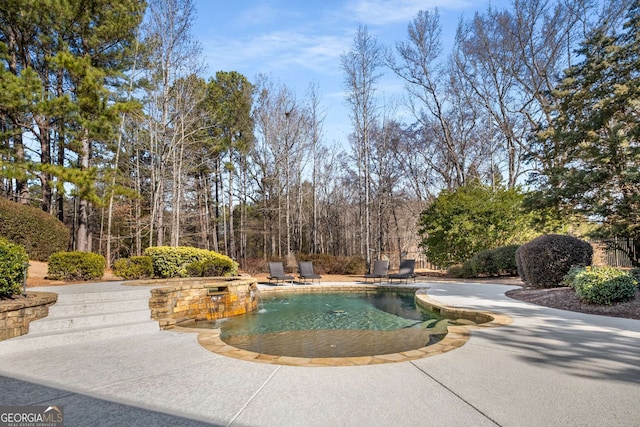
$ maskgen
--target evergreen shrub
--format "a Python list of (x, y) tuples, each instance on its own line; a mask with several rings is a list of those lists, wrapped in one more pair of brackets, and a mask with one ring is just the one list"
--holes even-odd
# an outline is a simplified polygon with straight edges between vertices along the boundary
[(5, 239), (0, 238), (0, 298), (10, 297), (12, 295), (21, 293), (21, 287), (23, 283), (24, 275), (24, 270), (28, 264), (28, 256), (23, 246), (14, 244)]
[(515, 254), (520, 245), (509, 245), (498, 248), (482, 251), (476, 254), (469, 260), (463, 264), (463, 273), (468, 273), (468, 277), (512, 275), (517, 275), (517, 270)]
[(118, 259), (113, 266), (113, 274), (126, 280), (144, 279), (153, 277), (153, 265), (152, 258), (148, 256), (132, 256), (134, 257)]
[(192, 263), (187, 266), (187, 273), (189, 277), (216, 277), (225, 276), (229, 271), (230, 265), (227, 259), (219, 257), (214, 259), (206, 259)]
[(73, 252), (57, 252), (49, 256), (47, 278), (57, 280), (73, 281), (82, 280), (94, 280), (102, 278), (104, 274), (106, 266), (106, 260), (102, 255), (88, 252), (71, 251)]
[(465, 265), (456, 264), (451, 266), (447, 268), (447, 276), (457, 278), (462, 278), (471, 277), (471, 271), (468, 264), (465, 268)]
[[(150, 247), (145, 250), (145, 255), (151, 257), (153, 265), (153, 273), (154, 277), (162, 278), (181, 277), (189, 277), (188, 267), (197, 262), (208, 261), (207, 268), (215, 269), (219, 276), (236, 276), (238, 273), (238, 264), (229, 257), (213, 251), (191, 247), (174, 247), (163, 246), (159, 247)], [(198, 264), (191, 269), (191, 273), (200, 275), (204, 274), (204, 264), (202, 265), (203, 271), (201, 274)]]
[(515, 255), (519, 245), (507, 245), (499, 248), (481, 251), (465, 262), (461, 265), (455, 265), (448, 268), (447, 275), (452, 277), (463, 278), (495, 276), (512, 276), (517, 274), (517, 269)]
[(38, 261), (45, 261), (55, 252), (67, 250), (70, 236), (69, 230), (61, 221), (49, 214), (37, 208), (16, 203), (0, 197), (0, 236), (15, 244), (23, 245), (29, 258)]
[(573, 271), (573, 277), (569, 279), (571, 284), (579, 298), (584, 301), (590, 303), (604, 305), (610, 305), (617, 302), (624, 302), (632, 299), (635, 295), (637, 290), (638, 282), (634, 276), (629, 272), (613, 267), (586, 267)]
[(521, 246), (516, 252), (517, 269), (523, 281), (529, 286), (540, 288), (548, 288), (561, 286), (564, 277), (573, 266), (588, 266), (592, 263), (593, 249), (589, 243), (580, 239), (566, 235), (549, 234), (537, 238)]

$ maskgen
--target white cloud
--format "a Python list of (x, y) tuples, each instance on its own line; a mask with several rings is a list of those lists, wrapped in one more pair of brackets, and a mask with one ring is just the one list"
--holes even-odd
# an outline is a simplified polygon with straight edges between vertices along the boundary
[(205, 46), (205, 55), (209, 58), (211, 63), (225, 64), (225, 68), (232, 68), (241, 69), (247, 67), (255, 68), (256, 64), (261, 64), (263, 68), (273, 71), (286, 70), (292, 66), (308, 69), (317, 72), (334, 72), (326, 68), (334, 68), (339, 57), (349, 46), (351, 42), (350, 38), (331, 35), (317, 35), (294, 31), (273, 31), (246, 38), (217, 38), (208, 40)]
[(346, 6), (347, 12), (352, 15), (354, 21), (369, 25), (384, 25), (402, 22), (408, 22), (413, 19), (419, 10), (429, 10), (435, 8), (451, 10), (460, 10), (473, 5), (473, 2), (468, 0), (358, 0), (350, 3)]

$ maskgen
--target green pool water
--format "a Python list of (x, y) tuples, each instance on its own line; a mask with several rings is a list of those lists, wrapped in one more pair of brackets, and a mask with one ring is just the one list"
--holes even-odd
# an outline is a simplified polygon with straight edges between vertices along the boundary
[(264, 354), (312, 358), (319, 357), (351, 357), (397, 353), (422, 347), (440, 341), (446, 334), (446, 319), (416, 306), (413, 292), (379, 292), (339, 293), (276, 293), (263, 295), (259, 311), (236, 317), (210, 322), (198, 323), (198, 327), (221, 328), (221, 340), (236, 347)]

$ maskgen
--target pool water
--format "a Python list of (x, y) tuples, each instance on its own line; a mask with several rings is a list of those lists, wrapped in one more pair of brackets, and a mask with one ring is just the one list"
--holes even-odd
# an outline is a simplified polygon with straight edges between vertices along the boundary
[(221, 328), (221, 339), (232, 346), (259, 353), (273, 355), (314, 358), (319, 357), (355, 357), (397, 353), (423, 347), (441, 340), (446, 334), (448, 321), (441, 316), (416, 307), (413, 292), (372, 291), (352, 293), (287, 293), (264, 294), (260, 311), (213, 322), (201, 322), (196, 326)]

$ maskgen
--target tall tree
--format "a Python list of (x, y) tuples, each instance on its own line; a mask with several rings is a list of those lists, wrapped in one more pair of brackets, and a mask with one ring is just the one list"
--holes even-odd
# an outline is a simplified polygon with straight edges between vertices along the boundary
[(360, 26), (354, 38), (351, 50), (341, 56), (341, 67), (344, 74), (344, 86), (347, 92), (346, 100), (351, 112), (350, 116), (354, 129), (353, 137), (354, 147), (363, 197), (361, 205), (363, 213), (361, 240), (362, 244), (361, 252), (365, 255), (368, 270), (371, 265), (371, 193), (371, 171), (370, 173), (372, 155), (371, 142), (371, 133), (377, 118), (377, 104), (376, 97), (377, 83), (381, 75), (381, 68), (383, 64), (382, 48), (375, 37), (369, 33), (367, 27)]
[[(638, 101), (640, 97), (640, 3), (635, 1), (628, 11), (624, 31), (618, 35), (608, 34), (604, 28), (597, 30), (585, 40), (579, 53), (584, 59), (567, 70), (566, 76), (553, 93), (558, 103), (549, 126), (538, 132), (535, 146), (542, 163), (542, 171), (534, 177), (541, 190), (540, 200), (569, 212), (578, 212), (595, 219), (602, 225), (602, 231), (610, 235), (634, 238), (640, 242), (640, 127), (638, 123)], [(635, 259), (634, 264), (639, 265), (640, 261)]]
[(234, 227), (234, 199), (236, 198), (235, 179), (243, 170), (242, 165), (254, 141), (253, 129), (254, 125), (251, 113), (254, 86), (241, 74), (235, 71), (229, 72), (219, 71), (209, 83), (208, 103), (210, 104), (213, 117), (211, 134), (216, 145), (219, 153), (226, 153), (226, 161), (224, 165), (224, 171), (227, 175), (228, 235), (225, 229), (225, 234), (228, 238), (227, 254), (233, 258), (237, 257)]
[[(78, 226), (75, 234), (78, 250), (90, 250), (88, 219), (95, 178), (92, 162), (94, 144), (104, 144), (111, 138), (114, 121), (113, 111), (118, 107), (110, 98), (120, 72), (128, 66), (129, 48), (144, 11), (144, 4), (134, 0), (103, 1), (105, 0), (57, 2), (35, 1), (24, 2), (6, 1), (0, 8), (0, 38), (7, 60), (5, 70), (14, 76), (12, 90), (21, 92), (25, 100), (31, 100), (27, 108), (13, 108), (11, 116), (12, 137), (18, 163), (40, 178), (42, 210), (53, 212), (53, 188), (62, 194), (65, 182), (76, 184), (79, 200)], [(23, 163), (22, 140), (25, 134), (39, 141), (38, 159), (32, 163)], [(25, 196), (22, 177), (17, 186), (23, 200)], [(64, 209), (59, 206), (59, 217)]]
[(151, 182), (152, 208), (150, 230), (150, 244), (163, 245), (166, 232), (165, 217), (167, 182), (175, 184), (177, 178), (172, 161), (181, 147), (174, 143), (177, 131), (171, 120), (171, 106), (176, 97), (180, 97), (180, 93), (172, 90), (177, 81), (199, 71), (200, 66), (198, 60), (200, 48), (191, 35), (191, 28), (195, 15), (195, 8), (192, 0), (150, 0), (147, 19), (143, 28), (144, 40), (148, 50), (146, 69), (148, 82), (145, 109), (149, 119), (148, 123), (149, 149), (151, 165)]

